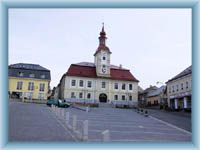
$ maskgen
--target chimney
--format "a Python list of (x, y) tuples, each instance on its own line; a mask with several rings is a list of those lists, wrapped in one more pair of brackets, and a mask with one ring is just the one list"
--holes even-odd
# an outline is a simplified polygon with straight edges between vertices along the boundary
[(121, 65), (120, 63), (119, 68), (122, 69), (122, 64)]

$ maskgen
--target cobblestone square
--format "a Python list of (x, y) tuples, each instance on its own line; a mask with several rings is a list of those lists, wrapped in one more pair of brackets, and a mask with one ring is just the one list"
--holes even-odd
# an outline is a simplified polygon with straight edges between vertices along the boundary
[[(109, 129), (110, 137), (110, 141), (145, 141), (164, 142), (168, 141), (172, 142), (179, 141), (191, 141), (191, 133), (168, 123), (155, 118), (151, 116), (147, 117), (138, 113), (132, 109), (118, 109), (109, 107), (105, 107), (91, 108), (89, 112), (88, 112), (71, 107), (69, 108), (63, 108), (59, 110), (64, 110), (65, 113), (68, 112), (70, 117), (69, 123), (72, 127), (72, 119), (75, 114), (77, 119), (77, 124), (76, 131), (82, 133), (83, 129), (83, 121), (88, 120), (88, 139), (85, 141), (103, 141), (103, 137), (102, 132)], [(12, 141), (63, 141), (67, 142), (72, 141), (82, 141), (73, 130), (68, 127), (64, 118), (65, 117), (58, 117), (61, 115), (55, 113), (52, 109), (43, 104), (33, 104), (17, 102), (10, 102), (9, 107), (10, 114), (9, 119), (9, 140)]]

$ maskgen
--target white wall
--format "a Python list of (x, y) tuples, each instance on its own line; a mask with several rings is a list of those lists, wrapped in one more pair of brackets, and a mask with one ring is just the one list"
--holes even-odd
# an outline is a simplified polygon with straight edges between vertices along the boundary
[[(99, 96), (101, 93), (105, 93), (107, 96), (108, 100), (114, 100), (114, 95), (118, 95), (118, 100), (121, 100), (121, 96), (124, 95), (128, 101), (129, 97), (127, 96), (131, 95), (132, 97), (132, 101), (137, 101), (138, 93), (138, 82), (126, 81), (111, 80), (107, 79), (93, 78), (80, 77), (66, 76), (65, 78), (64, 97), (65, 98), (71, 98), (71, 92), (75, 92), (76, 98), (79, 98), (79, 93), (82, 92), (83, 94), (83, 98), (87, 99), (86, 98), (87, 93), (91, 93), (91, 99), (95, 99), (99, 100)], [(87, 81), (92, 81), (92, 87), (90, 88), (87, 87)], [(84, 82), (84, 86), (82, 87), (79, 86), (79, 80), (83, 80)], [(72, 80), (76, 80), (76, 86), (72, 87), (71, 84), (71, 82)], [(122, 83), (125, 83), (126, 85), (126, 90), (122, 90), (121, 87)], [(106, 89), (102, 88), (102, 83), (103, 81), (106, 82)], [(114, 83), (118, 83), (118, 90), (115, 90), (114, 87)], [(132, 84), (132, 90), (130, 91), (128, 86), (130, 86), (127, 84)]]

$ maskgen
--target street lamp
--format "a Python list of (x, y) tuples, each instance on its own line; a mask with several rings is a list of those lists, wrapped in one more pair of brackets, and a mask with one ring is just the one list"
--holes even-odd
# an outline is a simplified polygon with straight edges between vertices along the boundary
[[(162, 105), (162, 107), (165, 107), (164, 94), (164, 90), (163, 88), (159, 96), (160, 98), (160, 110)], [(157, 81), (156, 84), (161, 84), (163, 87), (165, 84), (163, 82)]]

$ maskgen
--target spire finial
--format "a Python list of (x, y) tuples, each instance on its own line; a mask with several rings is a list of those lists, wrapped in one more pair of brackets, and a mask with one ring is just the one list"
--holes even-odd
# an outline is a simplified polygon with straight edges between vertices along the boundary
[(104, 32), (104, 21), (102, 24), (102, 32)]

